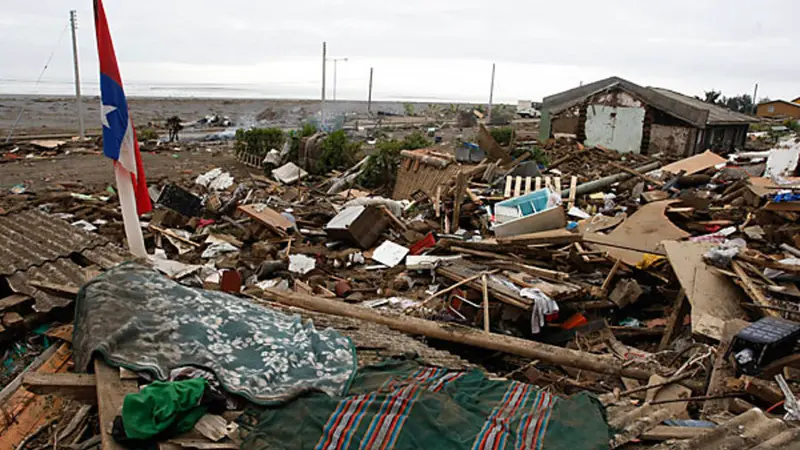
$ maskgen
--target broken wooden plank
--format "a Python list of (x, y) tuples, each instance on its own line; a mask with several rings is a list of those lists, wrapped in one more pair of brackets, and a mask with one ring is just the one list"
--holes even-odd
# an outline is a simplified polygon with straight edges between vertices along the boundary
[(658, 351), (666, 350), (669, 345), (680, 330), (680, 327), (683, 321), (683, 317), (688, 313), (688, 305), (684, 288), (681, 288), (678, 293), (675, 300), (667, 322), (666, 328), (658, 347)]
[(511, 176), (507, 176), (506, 178), (506, 182), (504, 192), (504, 197), (506, 198), (510, 198), (511, 196), (513, 185), (513, 177)]
[(163, 234), (183, 243), (185, 243), (194, 247), (201, 247), (201, 245), (183, 237), (173, 231), (169, 229), (162, 228), (150, 223), (149, 228), (162, 234)]
[(497, 238), (497, 243), (502, 244), (528, 245), (539, 244), (569, 244), (582, 241), (582, 235), (578, 233), (574, 233), (563, 229), (558, 229), (513, 236)]
[(577, 176), (571, 176), (569, 193), (568, 200), (568, 210), (573, 208), (575, 205), (576, 196), (577, 180)]
[(514, 193), (513, 197), (518, 197), (522, 195), (522, 177), (520, 176), (516, 176), (515, 181)]
[(64, 397), (87, 403), (95, 403), (97, 400), (95, 374), (57, 373), (26, 373), (22, 381), (22, 385), (29, 391), (39, 395), (55, 395), (60, 397)]
[(139, 392), (137, 382), (133, 380), (121, 380), (118, 370), (108, 365), (104, 360), (97, 358), (94, 362), (96, 381), (96, 394), (98, 405), (98, 413), (102, 446), (102, 450), (124, 450), (124, 447), (116, 442), (111, 435), (114, 418), (120, 413), (124, 398), (127, 394)]
[[(762, 306), (770, 307), (774, 306), (772, 303), (755, 284), (749, 277), (740, 263), (736, 261), (732, 261), (732, 266), (736, 274), (741, 282), (741, 286), (745, 292), (753, 301), (755, 303)], [(764, 314), (774, 317), (781, 317), (780, 312), (770, 309), (764, 309)]]
[[(735, 378), (735, 370), (732, 364), (727, 358), (718, 356), (714, 361), (713, 367), (705, 395), (714, 396), (727, 392), (728, 388), (726, 385), (727, 380)], [(742, 320), (734, 319), (724, 324), (716, 351), (716, 355), (725, 355), (729, 350), (732, 340), (736, 334), (750, 324)], [(704, 403), (702, 409), (702, 417), (709, 417), (726, 410), (728, 401), (724, 399), (718, 399), (716, 400), (709, 400)]]
[(33, 280), (28, 283), (32, 286), (67, 298), (74, 298), (78, 295), (79, 288), (78, 286), (63, 284), (59, 284), (41, 281), (37, 281)]
[[(7, 310), (10, 310), (26, 303), (34, 301), (34, 298), (27, 295), (19, 294), (13, 294), (0, 299), (0, 312)], [(29, 282), (32, 286), (35, 282)]]
[(451, 232), (456, 232), (459, 228), (461, 209), (464, 195), (464, 191), (466, 187), (466, 174), (460, 170), (456, 176), (456, 184), (454, 194), (454, 200), (453, 219), (451, 225)]
[(268, 207), (264, 204), (239, 205), (236, 209), (249, 216), (260, 223), (265, 226), (273, 232), (282, 237), (288, 236), (288, 231), (294, 226), (290, 220), (278, 212)]
[(650, 378), (652, 371), (626, 366), (610, 358), (597, 355), (520, 338), (492, 333), (486, 333), (480, 330), (451, 323), (443, 324), (433, 321), (407, 316), (387, 316), (367, 308), (343, 303), (338, 301), (306, 296), (269, 289), (259, 293), (268, 299), (292, 306), (339, 316), (350, 317), (385, 325), (390, 328), (412, 334), (509, 353), (558, 365), (578, 368), (594, 372), (618, 375), (645, 380)]
[(483, 274), (481, 278), (482, 286), (483, 308), (483, 324), (484, 332), (490, 332), (489, 302), (488, 286), (487, 275)]
[(705, 428), (686, 426), (672, 426), (658, 425), (653, 428), (641, 434), (640, 439), (650, 441), (663, 441), (677, 439), (692, 439), (702, 435), (710, 430), (710, 428)]

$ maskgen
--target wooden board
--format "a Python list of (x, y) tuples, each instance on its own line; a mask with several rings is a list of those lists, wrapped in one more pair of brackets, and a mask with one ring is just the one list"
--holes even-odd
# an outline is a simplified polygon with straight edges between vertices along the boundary
[(96, 385), (95, 376), (91, 374), (59, 373), (42, 373), (34, 372), (23, 375), (22, 385), (29, 391), (39, 395), (52, 395), (69, 398), (89, 403), (95, 403), (97, 398), (96, 395)]
[(111, 433), (114, 418), (120, 413), (124, 397), (128, 394), (138, 392), (137, 382), (133, 380), (120, 380), (119, 370), (110, 366), (103, 359), (95, 359), (94, 365), (96, 380), (96, 393), (98, 404), (98, 413), (100, 424), (100, 430), (102, 442), (102, 450), (124, 450), (123, 446), (114, 441)]
[(494, 140), (485, 125), (480, 124), (480, 127), (477, 138), (477, 142), (479, 146), (487, 155), (490, 159), (499, 160), (504, 163), (512, 162), (512, 157)]
[(644, 258), (644, 253), (660, 254), (662, 241), (679, 240), (691, 235), (676, 226), (663, 214), (667, 207), (676, 201), (651, 202), (643, 206), (608, 235), (613, 241), (623, 243), (630, 248), (640, 249), (642, 251), (629, 250), (602, 245), (594, 246), (599, 250), (607, 252), (611, 258), (621, 260), (628, 265), (635, 266)]
[(692, 332), (720, 341), (724, 326), (727, 321), (735, 319), (746, 319), (746, 315), (740, 305), (744, 298), (733, 282), (705, 263), (702, 256), (716, 244), (708, 243), (681, 242), (666, 242), (664, 246), (667, 257), (671, 264), (691, 306)]
[(502, 245), (505, 244), (528, 245), (535, 244), (566, 244), (580, 241), (582, 238), (581, 234), (562, 229), (552, 230), (507, 237), (497, 238), (497, 242)]
[(596, 215), (588, 219), (584, 219), (578, 222), (578, 229), (580, 233), (592, 232), (592, 233), (606, 230), (617, 226), (627, 218), (627, 214), (623, 213), (620, 213), (614, 216)]
[[(34, 394), (21, 386), (8, 400), (1, 405), (3, 411), (0, 415), (0, 442), (8, 448), (14, 448), (30, 434), (52, 419), (58, 417), (63, 400), (57, 397), (53, 398)], [(66, 372), (72, 354), (67, 344), (62, 344), (52, 355), (36, 372), (41, 373), (59, 373)]]
[(675, 174), (679, 173), (681, 170), (685, 170), (687, 175), (697, 173), (727, 161), (726, 159), (708, 150), (703, 153), (686, 158), (667, 165), (661, 168), (661, 170)]
[(289, 220), (278, 212), (262, 204), (252, 204), (250, 205), (241, 205), (236, 209), (240, 211), (256, 220), (271, 230), (282, 236), (286, 236), (287, 232), (293, 225)]

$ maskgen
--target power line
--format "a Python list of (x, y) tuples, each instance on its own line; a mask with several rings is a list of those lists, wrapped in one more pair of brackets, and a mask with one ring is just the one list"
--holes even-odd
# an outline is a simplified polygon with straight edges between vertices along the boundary
[[(45, 72), (48, 68), (54, 56), (66, 33), (66, 32), (70, 25), (70, 22), (67, 22), (64, 27), (61, 33), (57, 42), (53, 48), (42, 70), (37, 79), (35, 84), (34, 89), (38, 88), (38, 86)], [(7, 143), (10, 141), (16, 128), (20, 121), (25, 110), (25, 105), (23, 104), (20, 112), (5, 141)]]

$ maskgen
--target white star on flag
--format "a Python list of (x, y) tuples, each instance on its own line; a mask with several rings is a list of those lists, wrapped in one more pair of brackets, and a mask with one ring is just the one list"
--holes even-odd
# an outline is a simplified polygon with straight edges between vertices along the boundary
[(109, 105), (103, 104), (101, 104), (101, 120), (103, 127), (107, 128), (111, 128), (107, 118), (107, 115), (111, 113), (117, 109), (117, 107)]

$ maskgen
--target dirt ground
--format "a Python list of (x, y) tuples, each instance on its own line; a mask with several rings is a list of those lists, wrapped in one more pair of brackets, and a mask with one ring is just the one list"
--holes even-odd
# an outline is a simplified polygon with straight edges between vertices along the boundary
[[(62, 183), (79, 183), (88, 188), (95, 188), (106, 185), (115, 186), (111, 161), (100, 154), (68, 154), (46, 159), (15, 162), (0, 165), (0, 190), (5, 196), (10, 187), (22, 182), (33, 192)], [(235, 160), (231, 143), (221, 144), (200, 146), (197, 150), (187, 151), (175, 151), (143, 152), (142, 156), (148, 182), (153, 183), (163, 178), (178, 178), (203, 173), (215, 167), (219, 167), (231, 172), (234, 177), (248, 176), (249, 169)]]

